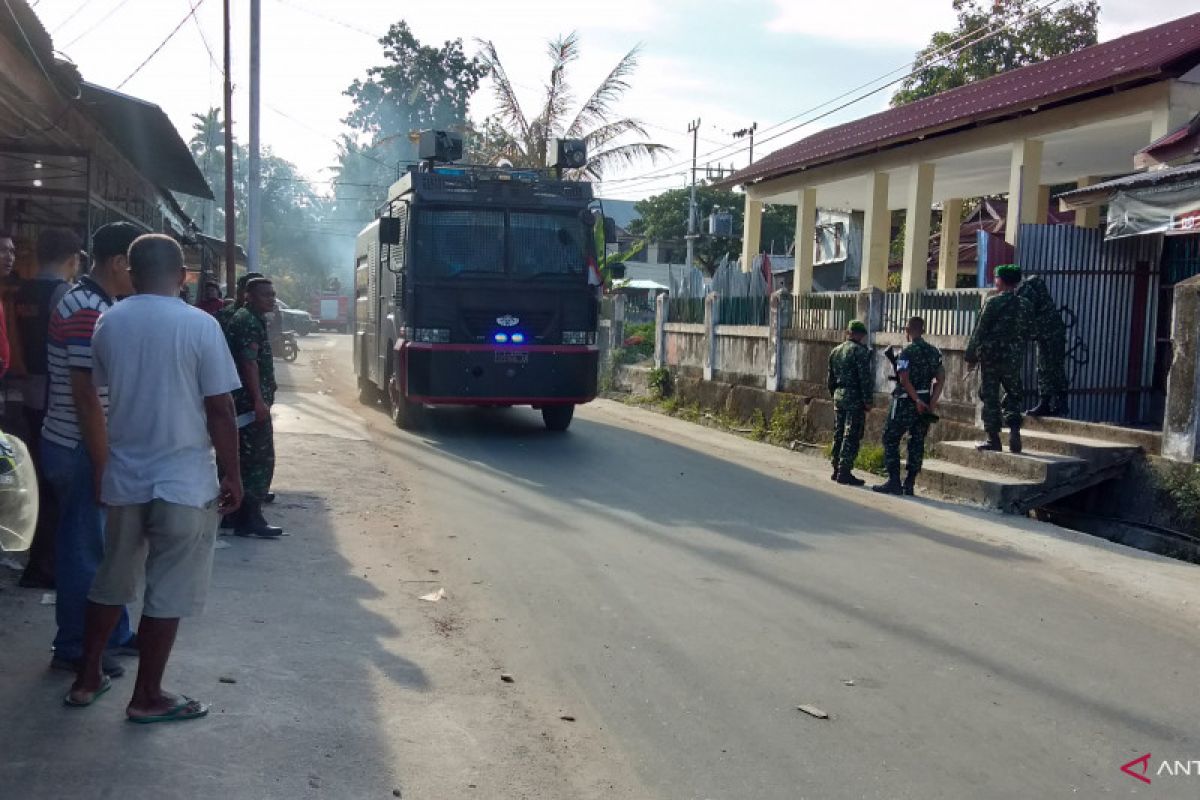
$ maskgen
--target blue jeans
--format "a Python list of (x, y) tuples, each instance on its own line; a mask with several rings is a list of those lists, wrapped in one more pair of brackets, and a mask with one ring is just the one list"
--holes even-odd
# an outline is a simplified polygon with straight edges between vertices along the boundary
[[(81, 658), (88, 593), (104, 554), (104, 510), (96, 503), (92, 462), (82, 443), (73, 448), (62, 447), (43, 438), (41, 444), (43, 470), (61, 512), (56, 535), (56, 618), (58, 629), (54, 644), (56, 658), (76, 660)], [(116, 647), (128, 641), (132, 634), (127, 612), (123, 611), (119, 622), (109, 642), (109, 647)]]

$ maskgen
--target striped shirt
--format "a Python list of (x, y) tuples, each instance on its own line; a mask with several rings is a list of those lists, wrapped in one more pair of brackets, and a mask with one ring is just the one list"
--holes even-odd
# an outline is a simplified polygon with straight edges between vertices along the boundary
[[(74, 448), (81, 442), (81, 435), (71, 385), (71, 369), (92, 370), (92, 336), (97, 321), (102, 313), (113, 305), (111, 298), (95, 281), (85, 276), (64, 295), (51, 315), (47, 347), (49, 386), (47, 412), (42, 433), (47, 441), (68, 448)], [(107, 414), (108, 402), (108, 389), (102, 386), (97, 391), (102, 406)]]

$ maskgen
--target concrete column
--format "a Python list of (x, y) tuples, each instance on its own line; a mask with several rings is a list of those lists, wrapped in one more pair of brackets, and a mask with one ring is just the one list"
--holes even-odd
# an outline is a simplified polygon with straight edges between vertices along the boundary
[(719, 322), (719, 295), (710, 292), (705, 298), (705, 352), (703, 366), (703, 380), (712, 381), (717, 363), (717, 333), (716, 328)]
[(887, 286), (887, 269), (890, 240), (891, 219), (888, 205), (889, 175), (885, 172), (873, 172), (867, 176), (868, 186), (868, 199), (864, 217), (861, 275), (860, 286), (864, 289), (874, 288), (884, 290)]
[(1200, 459), (1200, 275), (1179, 283), (1174, 290), (1172, 330), (1173, 356), (1168, 377), (1162, 444), (1162, 457), (1181, 462), (1195, 462)]
[(804, 188), (799, 193), (795, 231), (795, 256), (792, 292), (797, 295), (809, 293), (813, 290), (813, 275), (816, 205), (816, 188)]
[(933, 187), (935, 169), (932, 163), (919, 163), (911, 168), (908, 187), (904, 254), (901, 291), (906, 293), (924, 290), (927, 286), (927, 272)]
[(1019, 140), (1012, 145), (1012, 154), (1005, 240), (1012, 245), (1016, 244), (1020, 224), (1034, 224), (1037, 220), (1038, 198), (1041, 175), (1041, 163), (1043, 144), (1040, 140)]
[(1036, 219), (1036, 224), (1048, 224), (1050, 207), (1050, 186), (1043, 184), (1038, 187)]
[(655, 334), (654, 367), (661, 370), (665, 365), (666, 357), (666, 331), (668, 294), (661, 294), (656, 298), (655, 319)]
[[(1075, 226), (1085, 228), (1096, 228), (1099, 226), (1100, 210), (1100, 205), (1083, 208), (1077, 208), (1075, 211)], [(1095, 176), (1088, 176), (1078, 179), (1077, 184), (1077, 188), (1085, 188), (1099, 182), (1099, 178)]]
[(955, 289), (957, 280), (963, 200), (961, 198), (949, 198), (943, 204), (937, 289)]
[(763, 205), (760, 201), (752, 200), (748, 194), (745, 199), (744, 214), (744, 223), (742, 257), (742, 272), (750, 272), (753, 268), (754, 257), (760, 253), (761, 247), (761, 229)]
[(767, 391), (780, 391), (783, 385), (782, 372), (782, 333), (787, 324), (791, 309), (791, 295), (784, 290), (778, 290), (771, 295), (770, 299), (768, 329), (768, 349), (766, 387)]

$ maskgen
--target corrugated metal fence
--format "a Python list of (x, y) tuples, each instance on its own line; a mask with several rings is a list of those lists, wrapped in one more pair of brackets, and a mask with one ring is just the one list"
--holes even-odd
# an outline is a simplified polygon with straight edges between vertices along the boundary
[(882, 329), (888, 332), (902, 332), (911, 316), (920, 316), (926, 321), (926, 334), (940, 336), (970, 336), (989, 290), (969, 289), (929, 290), (913, 293), (885, 293)]
[(786, 327), (795, 330), (844, 330), (857, 313), (858, 292), (831, 292), (802, 294), (792, 297), (792, 305), (790, 318)]
[[(1068, 326), (1068, 374), (1072, 419), (1123, 424), (1153, 423), (1154, 326), (1157, 314), (1161, 236), (1141, 236), (1105, 241), (1100, 230), (1069, 226), (1021, 225), (1016, 258), (1026, 276), (1042, 275)], [(1031, 348), (1025, 371), (1025, 385), (1031, 401), (1036, 394), (1036, 372)]]

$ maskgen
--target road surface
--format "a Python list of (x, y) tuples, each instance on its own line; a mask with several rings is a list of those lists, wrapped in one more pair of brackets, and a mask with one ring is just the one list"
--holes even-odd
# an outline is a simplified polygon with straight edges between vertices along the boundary
[[(172, 675), (219, 706), (219, 714), (189, 730), (129, 731), (118, 723), (127, 685), (113, 691), (107, 707), (72, 716), (53, 705), (62, 683), (41, 666), (47, 611), (4, 581), (0, 604), (12, 623), (0, 641), (0, 712), (21, 724), (0, 731), (0, 797), (58, 798), (69, 788), (90, 797), (371, 798), (507, 798), (667, 800), (1200, 797), (1200, 776), (1135, 780), (1119, 768), (1137, 757), (1199, 760), (1200, 572), (1195, 568), (1034, 522), (835, 486), (821, 461), (606, 400), (581, 409), (567, 435), (548, 434), (533, 411), (438, 411), (418, 434), (395, 431), (381, 410), (356, 406), (346, 336), (307, 337), (276, 412), (281, 452), (281, 506), (271, 512), (295, 534), (282, 542), (231, 541), (219, 554), (207, 616), (186, 624)], [(434, 604), (417, 598), (439, 588), (448, 596)], [(821, 709), (828, 720), (797, 711), (801, 704)]]

